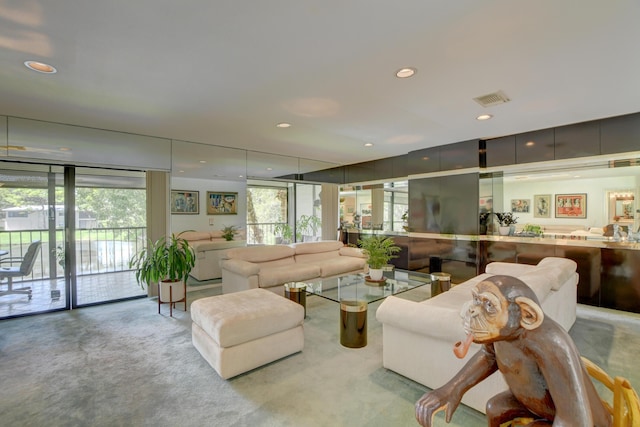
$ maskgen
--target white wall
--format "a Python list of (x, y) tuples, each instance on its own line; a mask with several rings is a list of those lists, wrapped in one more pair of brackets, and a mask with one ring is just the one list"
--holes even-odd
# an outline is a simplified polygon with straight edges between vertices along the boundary
[[(185, 230), (208, 231), (220, 230), (225, 226), (230, 226), (234, 225), (243, 229), (246, 229), (246, 214), (247, 210), (246, 205), (246, 182), (234, 181), (191, 179), (185, 178), (173, 177), (171, 181), (171, 190), (199, 191), (199, 215), (187, 214), (171, 214), (171, 229), (172, 233), (178, 233)], [(237, 214), (233, 215), (207, 215), (206, 210), (206, 195), (207, 191), (226, 192), (237, 192)]]
[[(528, 223), (540, 225), (568, 225), (578, 227), (602, 227), (608, 223), (607, 216), (608, 201), (606, 192), (612, 190), (621, 190), (625, 189), (634, 190), (637, 186), (635, 176), (622, 177), (595, 178), (585, 179), (573, 178), (569, 181), (565, 180), (528, 182), (524, 181), (504, 181), (504, 211), (510, 210), (512, 199), (529, 199), (531, 208), (530, 213), (517, 213), (518, 220), (517, 227), (521, 228)], [(555, 218), (555, 194), (570, 194), (573, 193), (587, 193), (587, 219), (567, 218)], [(551, 218), (538, 218), (533, 216), (533, 195), (551, 194)]]

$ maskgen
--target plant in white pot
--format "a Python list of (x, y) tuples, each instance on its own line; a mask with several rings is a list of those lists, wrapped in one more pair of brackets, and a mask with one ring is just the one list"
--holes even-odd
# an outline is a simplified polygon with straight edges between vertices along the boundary
[(287, 244), (292, 243), (294, 235), (293, 229), (289, 224), (283, 223), (279, 223), (274, 226), (274, 233), (276, 236), (276, 244)]
[(399, 257), (396, 254), (401, 251), (401, 248), (395, 245), (393, 238), (381, 235), (374, 235), (367, 238), (359, 239), (358, 244), (361, 248), (367, 257), (367, 262), (369, 266), (369, 276), (371, 280), (378, 281), (382, 279), (383, 275), (383, 267), (385, 267), (391, 259)]
[(318, 231), (321, 226), (321, 219), (314, 215), (301, 215), (296, 224), (297, 229), (296, 236), (298, 241), (312, 241), (317, 240)]
[(234, 240), (234, 238), (238, 233), (238, 227), (234, 225), (230, 225), (232, 226), (225, 226), (222, 230), (222, 236), (226, 241), (230, 241)]
[[(169, 302), (171, 308), (175, 302), (184, 301), (186, 310), (186, 282), (189, 274), (195, 263), (195, 254), (187, 240), (173, 234), (169, 237), (163, 237), (154, 242), (149, 240), (147, 246), (134, 255), (130, 260), (129, 264), (130, 268), (134, 268), (136, 279), (142, 288), (157, 283), (159, 291), (158, 301), (160, 310), (160, 303)], [(184, 286), (174, 286), (177, 282), (182, 282)]]
[(497, 212), (495, 214), (497, 218), (500, 225), (499, 230), (500, 235), (508, 235), (513, 234), (515, 227), (513, 227), (517, 222), (518, 217), (515, 217), (512, 212), (503, 212), (501, 213)]

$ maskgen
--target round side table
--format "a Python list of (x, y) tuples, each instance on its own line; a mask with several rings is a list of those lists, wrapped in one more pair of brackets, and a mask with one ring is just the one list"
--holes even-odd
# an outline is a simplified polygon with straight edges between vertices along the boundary
[(288, 282), (290, 283), (285, 283), (284, 287), (285, 293), (285, 297), (303, 306), (304, 310), (304, 315), (306, 319), (306, 283), (300, 282)]
[(365, 301), (343, 300), (340, 303), (340, 341), (343, 346), (350, 348), (360, 348), (367, 345), (367, 304)]

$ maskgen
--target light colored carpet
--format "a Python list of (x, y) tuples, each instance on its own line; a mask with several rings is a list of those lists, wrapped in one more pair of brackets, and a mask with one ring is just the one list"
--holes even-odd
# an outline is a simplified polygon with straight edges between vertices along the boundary
[[(168, 307), (164, 305), (159, 316), (155, 299), (144, 299), (0, 322), (0, 371), (3, 377), (0, 392), (0, 424), (10, 426), (406, 426), (418, 425), (414, 419), (414, 402), (428, 389), (383, 368), (381, 364), (381, 325), (374, 319), (378, 303), (369, 306), (368, 346), (361, 349), (348, 349), (339, 344), (339, 304), (310, 295), (307, 300), (307, 318), (305, 322), (305, 347), (303, 351), (227, 381), (221, 379), (192, 346), (189, 314), (179, 309), (174, 311), (174, 318), (168, 317)], [(470, 427), (487, 425), (483, 415), (461, 405), (450, 425)], [(590, 334), (598, 333), (598, 327), (582, 319), (575, 326)], [(189, 292), (189, 300), (219, 292), (217, 288)], [(610, 359), (600, 344), (595, 358)], [(447, 425), (440, 413), (435, 426)], [(601, 331), (609, 337), (615, 335), (609, 327)], [(591, 349), (592, 336), (587, 341), (578, 341)], [(420, 295), (405, 294), (409, 298), (421, 299)]]

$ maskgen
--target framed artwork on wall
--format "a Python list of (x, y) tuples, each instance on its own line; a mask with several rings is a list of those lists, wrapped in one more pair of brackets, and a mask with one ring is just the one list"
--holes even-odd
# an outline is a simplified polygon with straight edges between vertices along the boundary
[(237, 214), (237, 202), (238, 192), (219, 192), (207, 191), (207, 215), (214, 215)]
[(511, 202), (511, 211), (515, 213), (529, 213), (530, 211), (530, 199), (512, 199)]
[(555, 218), (586, 218), (587, 211), (586, 200), (586, 193), (576, 193), (572, 194), (555, 194)]
[(171, 214), (199, 214), (199, 191), (177, 190), (171, 190)]
[(551, 194), (548, 195), (534, 195), (533, 216), (537, 218), (551, 218)]

